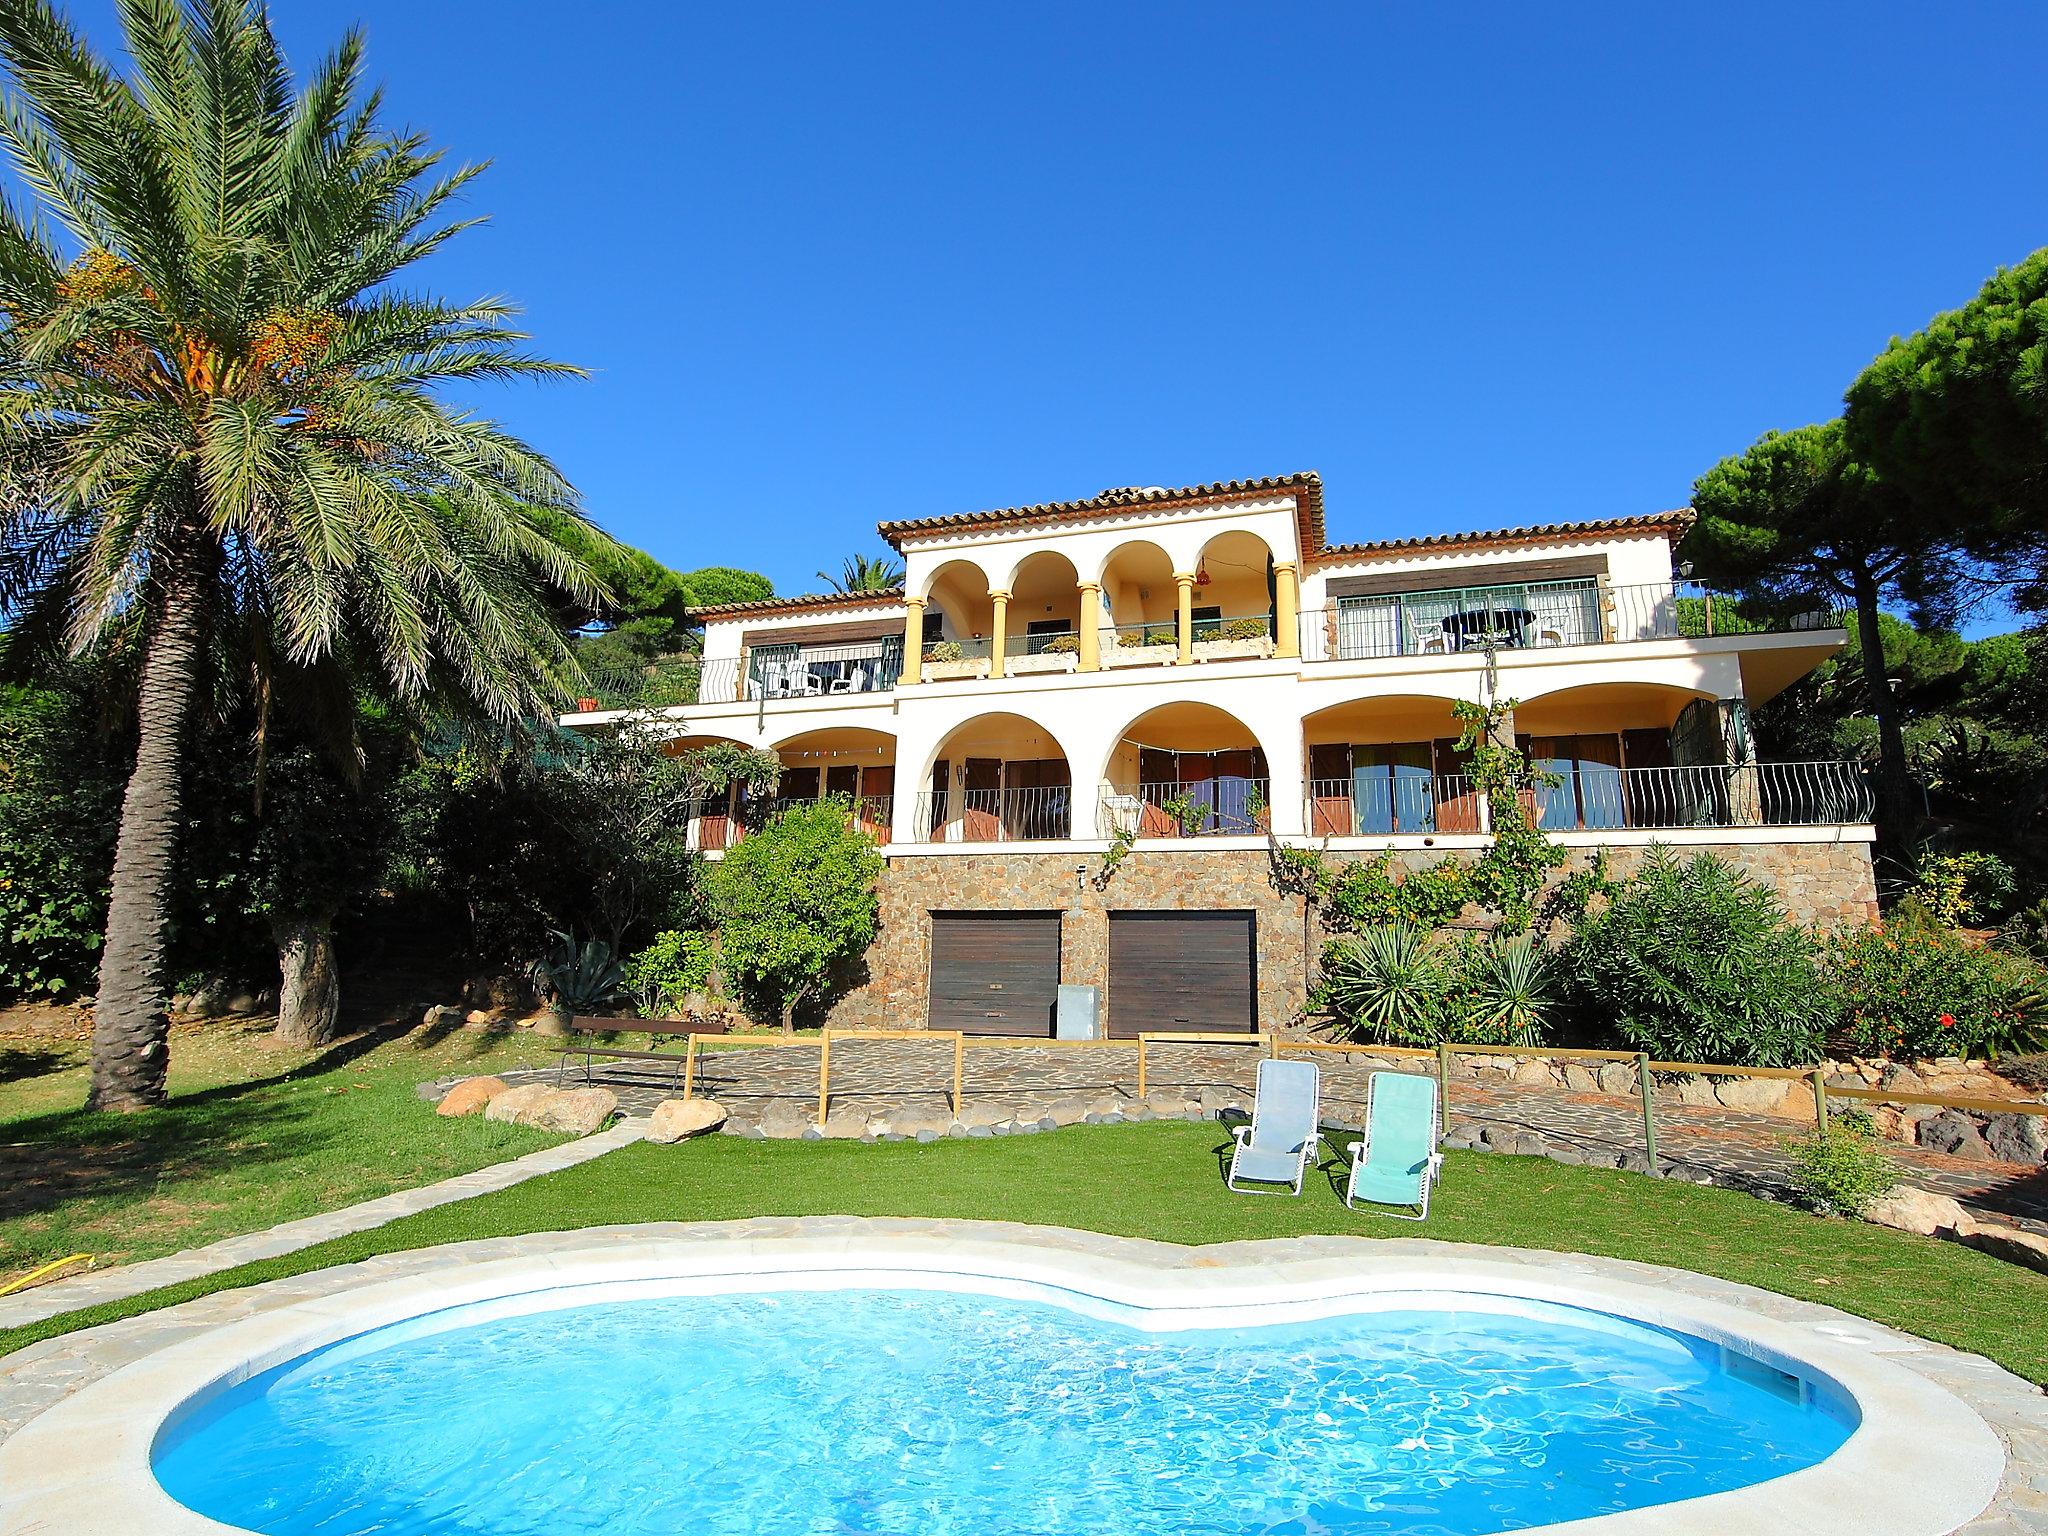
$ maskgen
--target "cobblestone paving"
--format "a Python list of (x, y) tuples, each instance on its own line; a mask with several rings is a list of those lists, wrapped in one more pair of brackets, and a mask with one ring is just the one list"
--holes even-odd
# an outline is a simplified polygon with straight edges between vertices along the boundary
[[(1518, 1135), (1539, 1136), (1558, 1160), (1609, 1163), (1645, 1149), (1639, 1100), (1467, 1075), (1452, 1080), (1450, 1144), (1516, 1149)], [(1033, 1119), (1060, 1098), (1082, 1092), (1137, 1103), (1136, 1045), (1055, 1049), (968, 1046), (963, 1094), (967, 1106), (999, 1107)], [(1805, 1120), (1721, 1108), (1691, 1108), (1659, 1101), (1656, 1111), (1659, 1160), (1677, 1174), (1770, 1191), (1784, 1188), (1788, 1164), (1780, 1142), (1807, 1129)], [(951, 1108), (951, 1040), (850, 1042), (838, 1037), (832, 1046), (831, 1107), (836, 1111), (878, 1113), (909, 1108), (941, 1113)], [(797, 1047), (738, 1048), (699, 1054), (696, 1091), (731, 1108), (737, 1126), (757, 1121), (768, 1104), (781, 1100), (815, 1111), (820, 1051), (808, 1040)], [(2008, 1220), (2048, 1228), (2048, 1168), (1968, 1160), (1887, 1143), (1907, 1180)], [(1249, 1093), (1260, 1054), (1254, 1047), (1153, 1044), (1147, 1051), (1147, 1091), (1176, 1090), (1188, 1096)], [(1370, 1058), (1321, 1056), (1326, 1124), (1355, 1127), (1362, 1110)], [(669, 1070), (600, 1061), (593, 1079), (618, 1093), (625, 1113), (645, 1114), (671, 1093)], [(582, 1082), (583, 1066), (572, 1062), (563, 1081)]]

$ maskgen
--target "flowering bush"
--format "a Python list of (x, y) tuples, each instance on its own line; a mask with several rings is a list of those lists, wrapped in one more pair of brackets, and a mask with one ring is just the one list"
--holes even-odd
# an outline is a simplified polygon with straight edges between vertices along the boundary
[(1826, 941), (1828, 974), (1840, 1003), (1842, 1032), (1859, 1053), (1905, 1057), (1935, 1057), (2022, 1049), (2044, 1026), (2043, 970), (2027, 958), (1968, 943), (1958, 934), (1931, 921), (1906, 916), (1883, 926), (1866, 926), (1836, 934)]

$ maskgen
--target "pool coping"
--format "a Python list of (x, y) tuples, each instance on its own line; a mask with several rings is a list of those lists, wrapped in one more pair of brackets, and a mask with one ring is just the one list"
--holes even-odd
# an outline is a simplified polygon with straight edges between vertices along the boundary
[(954, 1288), (1012, 1295), (1016, 1286), (1041, 1287), (1139, 1309), (1169, 1327), (1189, 1308), (1311, 1308), (1391, 1290), (1450, 1289), (1586, 1306), (1705, 1337), (1828, 1378), (1855, 1397), (1865, 1422), (1838, 1453), (1814, 1467), (1722, 1494), (1539, 1528), (1547, 1536), (1706, 1536), (1734, 1529), (1796, 1528), (1871, 1536), (1946, 1536), (1950, 1532), (2048, 1530), (2048, 1398), (1990, 1363), (1833, 1310), (1678, 1270), (1606, 1259), (1409, 1239), (1322, 1237), (1232, 1243), (1203, 1248), (993, 1222), (827, 1217), (584, 1229), (418, 1250), (214, 1297), (37, 1345), (0, 1363), (0, 1411), (17, 1389), (55, 1398), (0, 1444), (0, 1535), (150, 1531), (153, 1536), (239, 1536), (239, 1531), (178, 1506), (156, 1483), (148, 1462), (159, 1429), (187, 1399), (369, 1327), (507, 1294), (582, 1285), (707, 1284), (828, 1272), (851, 1284), (863, 1275), (942, 1277)]

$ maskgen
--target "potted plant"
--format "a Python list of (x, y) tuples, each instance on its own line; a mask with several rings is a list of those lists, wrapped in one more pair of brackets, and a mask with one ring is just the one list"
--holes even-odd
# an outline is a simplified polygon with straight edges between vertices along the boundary
[(1006, 668), (1016, 674), (1056, 672), (1071, 672), (1077, 669), (1079, 644), (1077, 634), (1060, 634), (1047, 639), (1039, 648), (1017, 658)]
[(580, 944), (569, 934), (556, 931), (553, 951), (533, 963), (530, 974), (543, 1005), (538, 1028), (542, 1034), (557, 1035), (567, 1032), (575, 1015), (613, 1006), (627, 994), (625, 970), (606, 943), (593, 938)]
[(987, 656), (967, 657), (961, 645), (954, 641), (939, 641), (925, 647), (923, 653), (925, 676), (932, 680), (941, 680), (985, 676), (989, 668)]
[(1262, 618), (1248, 617), (1230, 619), (1217, 626), (1206, 627), (1196, 636), (1195, 649), (1198, 654), (1211, 659), (1234, 657), (1270, 657), (1274, 650), (1274, 642), (1267, 621)]
[(1142, 632), (1123, 632), (1118, 635), (1116, 645), (1102, 657), (1106, 666), (1157, 665), (1171, 662), (1174, 658), (1172, 652), (1177, 646), (1177, 635), (1172, 628), (1160, 629), (1155, 628)]

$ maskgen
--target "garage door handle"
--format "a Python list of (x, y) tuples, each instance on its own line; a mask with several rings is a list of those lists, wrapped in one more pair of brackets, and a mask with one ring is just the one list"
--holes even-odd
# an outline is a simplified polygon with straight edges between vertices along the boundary
[(988, 983), (988, 990), (993, 991), (999, 991), (1004, 989), (1004, 984), (998, 983)]

